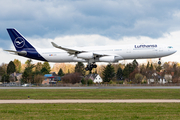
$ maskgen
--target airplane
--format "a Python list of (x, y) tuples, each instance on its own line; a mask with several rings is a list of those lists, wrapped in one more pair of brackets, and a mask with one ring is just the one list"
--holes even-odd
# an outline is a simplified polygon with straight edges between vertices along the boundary
[(51, 42), (51, 43), (54, 48), (52, 49), (46, 49), (36, 48), (28, 42), (26, 38), (21, 35), (16, 29), (12, 28), (8, 28), (7, 30), (12, 41), (16, 49), (16, 51), (10, 50), (4, 50), (13, 54), (25, 57), (42, 61), (53, 62), (57, 62), (61, 63), (68, 62), (86, 62), (88, 63), (86, 68), (84, 69), (87, 71), (91, 71), (92, 69), (97, 67), (96, 62), (106, 62), (113, 63), (117, 62), (121, 60), (134, 59), (142, 59), (155, 58), (159, 58), (167, 56), (172, 54), (176, 52), (176, 51), (173, 47), (168, 45), (154, 44), (142, 44), (126, 45), (106, 46), (97, 46), (77, 47), (66, 47), (60, 46), (53, 42)]

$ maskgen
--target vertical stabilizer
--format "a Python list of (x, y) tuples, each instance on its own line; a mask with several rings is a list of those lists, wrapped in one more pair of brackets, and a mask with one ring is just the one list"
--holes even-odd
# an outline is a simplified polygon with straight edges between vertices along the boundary
[(12, 28), (8, 28), (7, 30), (12, 41), (17, 51), (21, 51), (25, 49), (25, 48), (29, 48), (34, 49), (34, 47), (20, 34), (16, 29)]

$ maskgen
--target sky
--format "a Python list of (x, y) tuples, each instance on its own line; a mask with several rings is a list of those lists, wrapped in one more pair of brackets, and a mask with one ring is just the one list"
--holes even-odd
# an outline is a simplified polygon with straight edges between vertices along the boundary
[[(162, 58), (163, 61), (171, 61), (180, 62), (180, 25), (180, 2), (177, 0), (155, 0), (151, 1), (143, 0), (65, 0), (0, 0), (0, 56), (1, 54), (0, 64), (5, 63), (9, 63), (10, 60), (18, 59), (22, 62), (24, 62), (28, 59), (10, 54), (2, 50), (10, 49), (14, 50), (14, 47), (6, 30), (8, 28), (15, 28), (35, 46), (42, 48), (52, 48), (51, 40), (59, 45), (71, 47), (72, 46), (92, 46), (119, 45), (150, 43), (155, 43), (171, 45), (179, 51), (170, 56)], [(143, 60), (137, 60), (141, 62)]]

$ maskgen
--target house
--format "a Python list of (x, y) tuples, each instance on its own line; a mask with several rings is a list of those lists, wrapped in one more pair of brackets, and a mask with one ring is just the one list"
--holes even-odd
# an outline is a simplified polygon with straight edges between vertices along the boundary
[(85, 79), (89, 79), (93, 80), (94, 83), (99, 83), (103, 82), (102, 78), (97, 74), (90, 74), (86, 76)]
[(159, 75), (160, 73), (159, 74), (155, 73), (153, 73), (151, 77), (151, 78), (148, 79), (148, 84), (151, 84), (155, 82), (156, 79), (158, 83), (163, 84), (170, 82), (172, 82), (172, 75), (170, 74), (165, 74), (163, 78)]
[(18, 73), (14, 72), (15, 73), (10, 74), (10, 77), (12, 77), (12, 80), (9, 81), (13, 82), (16, 82), (16, 84), (20, 84), (21, 82), (22, 77), (22, 73)]
[(42, 84), (48, 85), (51, 84), (56, 84), (56, 82), (61, 81), (61, 80), (60, 76), (59, 76), (54, 73), (50, 74), (45, 74), (44, 77), (45, 78), (42, 82)]

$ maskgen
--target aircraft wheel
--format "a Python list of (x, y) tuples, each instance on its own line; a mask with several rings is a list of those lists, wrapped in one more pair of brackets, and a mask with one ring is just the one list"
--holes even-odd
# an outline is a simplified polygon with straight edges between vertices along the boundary
[(97, 68), (97, 67), (96, 63), (94, 66), (93, 64), (93, 68)]
[(87, 72), (89, 70), (87, 66), (85, 69)]

